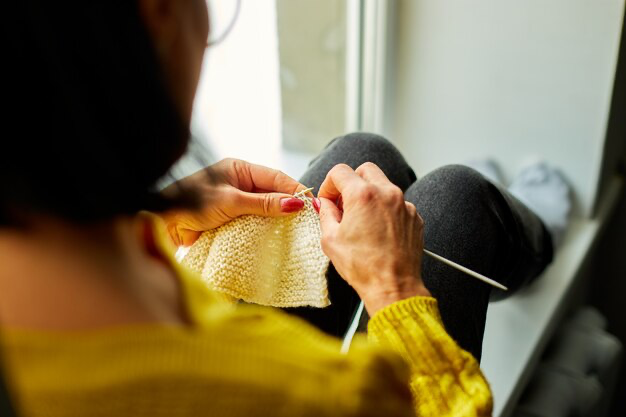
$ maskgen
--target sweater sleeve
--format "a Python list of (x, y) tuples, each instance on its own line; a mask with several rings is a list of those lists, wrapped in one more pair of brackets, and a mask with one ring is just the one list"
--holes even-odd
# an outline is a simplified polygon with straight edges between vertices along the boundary
[(392, 351), (400, 355), (410, 367), (409, 384), (413, 399), (416, 416), (490, 416), (492, 411), (492, 398), (489, 386), (473, 356), (460, 348), (446, 332), (441, 320), (435, 299), (428, 297), (414, 297), (390, 305), (382, 309), (373, 316), (368, 325), (368, 338), (370, 343)]

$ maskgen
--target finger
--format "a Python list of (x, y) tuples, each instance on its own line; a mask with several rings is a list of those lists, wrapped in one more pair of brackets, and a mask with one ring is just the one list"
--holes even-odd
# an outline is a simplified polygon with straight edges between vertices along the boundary
[(179, 230), (178, 234), (180, 239), (181, 245), (187, 247), (193, 245), (198, 239), (201, 236), (202, 232), (185, 229), (181, 229), (183, 230)]
[(173, 223), (168, 223), (166, 227), (167, 232), (173, 244), (177, 247), (181, 245), (182, 243), (177, 229), (175, 224)]
[(392, 184), (382, 170), (375, 164), (371, 162), (366, 162), (358, 167), (355, 171), (358, 175), (370, 183), (386, 185)]
[(336, 233), (342, 218), (342, 214), (338, 207), (330, 200), (325, 198), (320, 198), (321, 207), (320, 210), (320, 224), (323, 242), (329, 242)]
[(424, 230), (423, 229), (423, 227), (424, 223), (422, 218), (417, 210), (416, 206), (412, 203), (405, 200), (405, 204), (408, 212), (411, 217), (415, 218), (415, 226), (418, 231)]
[(407, 210), (409, 213), (409, 214), (417, 216), (417, 210), (414, 204), (410, 202), (406, 201), (405, 202), (405, 203)]
[(339, 198), (342, 193), (351, 188), (356, 188), (362, 185), (365, 181), (348, 166), (344, 164), (339, 164), (332, 168), (328, 173), (318, 192), (318, 197), (322, 198), (326, 198), (330, 200), (335, 201)]
[(321, 204), (320, 199), (316, 197), (311, 197), (313, 198), (310, 198), (312, 205), (318, 214), (320, 213)]
[(198, 231), (194, 231), (189, 229), (183, 228), (174, 223), (169, 223), (167, 226), (167, 231), (173, 244), (178, 247), (181, 246), (191, 246), (200, 236), (202, 232)]
[(288, 194), (280, 193), (252, 193), (240, 191), (236, 194), (234, 203), (233, 212), (235, 216), (250, 214), (258, 215), (268, 217), (279, 217), (291, 214), (302, 209), (305, 204), (302, 200), (295, 198)]
[(288, 194), (292, 195), (307, 188), (307, 187), (280, 171), (264, 166), (253, 164), (248, 164), (248, 170), (250, 179), (252, 183), (252, 189), (243, 191), (252, 191), (257, 192), (261, 190)]

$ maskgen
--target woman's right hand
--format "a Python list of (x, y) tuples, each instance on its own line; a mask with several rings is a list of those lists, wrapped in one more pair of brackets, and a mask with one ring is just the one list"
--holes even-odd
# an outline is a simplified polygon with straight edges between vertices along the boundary
[(423, 250), (423, 222), (414, 205), (405, 201), (402, 191), (388, 180), (382, 170), (372, 163), (366, 163), (354, 170), (343, 164), (337, 165), (329, 172), (318, 193), (321, 203), (322, 247), (340, 275), (357, 291), (370, 315), (391, 303), (417, 295), (430, 296), (429, 292), (424, 286), (421, 275), (421, 261)]

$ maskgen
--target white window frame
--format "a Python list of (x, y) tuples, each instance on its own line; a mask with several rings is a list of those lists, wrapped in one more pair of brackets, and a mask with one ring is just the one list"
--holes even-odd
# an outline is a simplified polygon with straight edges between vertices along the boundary
[(395, 16), (395, 0), (348, 0), (346, 55), (346, 131), (366, 131), (385, 134), (385, 107), (392, 59), (393, 20)]

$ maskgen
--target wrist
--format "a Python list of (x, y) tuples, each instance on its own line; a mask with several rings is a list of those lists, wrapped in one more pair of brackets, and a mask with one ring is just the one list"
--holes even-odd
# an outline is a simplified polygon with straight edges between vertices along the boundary
[(374, 288), (364, 291), (358, 291), (370, 316), (379, 310), (393, 303), (409, 298), (417, 296), (432, 297), (431, 293), (424, 285), (422, 281), (412, 278), (409, 284), (401, 287), (387, 288)]

